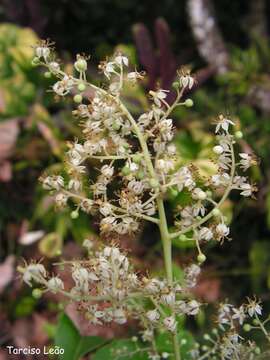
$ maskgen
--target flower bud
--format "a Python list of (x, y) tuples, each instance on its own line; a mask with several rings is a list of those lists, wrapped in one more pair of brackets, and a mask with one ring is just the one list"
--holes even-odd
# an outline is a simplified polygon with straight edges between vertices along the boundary
[(82, 102), (82, 95), (78, 94), (76, 94), (73, 98), (74, 102), (79, 104), (80, 103)]
[(184, 103), (185, 106), (188, 107), (192, 107), (194, 104), (193, 100), (189, 98), (190, 99), (186, 99)]
[(206, 261), (206, 256), (202, 253), (200, 253), (197, 257), (198, 264), (199, 262), (200, 264)]
[(78, 88), (79, 91), (82, 92), (86, 89), (86, 87), (84, 83), (79, 83), (77, 88)]
[(80, 57), (78, 57), (78, 59), (74, 64), (75, 69), (79, 72), (85, 72), (87, 69), (87, 62), (84, 58)]
[(214, 153), (219, 155), (223, 153), (224, 152), (224, 148), (222, 146), (218, 145), (217, 145), (213, 147), (213, 151)]

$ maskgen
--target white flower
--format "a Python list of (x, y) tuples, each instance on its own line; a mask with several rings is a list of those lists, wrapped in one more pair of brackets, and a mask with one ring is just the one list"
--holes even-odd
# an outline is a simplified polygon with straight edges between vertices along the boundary
[(240, 187), (240, 188), (242, 191), (241, 190), (240, 195), (247, 197), (251, 196), (253, 192), (253, 186), (251, 184), (245, 183), (247, 184), (242, 184)]
[(169, 317), (168, 317), (164, 319), (163, 323), (167, 330), (171, 332), (175, 332), (177, 327), (177, 323), (173, 316)]
[(229, 127), (229, 125), (235, 125), (234, 122), (226, 118), (222, 115), (220, 115), (218, 121), (215, 131), (217, 134), (221, 129), (224, 130), (227, 134)]
[(126, 316), (125, 312), (121, 309), (116, 309), (116, 311), (115, 309), (113, 313), (114, 319), (114, 321), (119, 324), (123, 324), (127, 322)]
[(203, 190), (199, 188), (195, 188), (192, 192), (192, 195), (193, 199), (200, 200), (205, 200), (207, 196), (207, 195)]
[(249, 304), (247, 306), (247, 311), (250, 317), (252, 317), (257, 314), (258, 315), (262, 315), (262, 306), (255, 300), (249, 300)]
[(153, 322), (159, 320), (160, 316), (160, 314), (157, 309), (153, 309), (155, 310), (150, 310), (146, 312), (146, 317), (147, 317), (149, 321)]
[(114, 171), (114, 167), (107, 165), (105, 165), (101, 167), (101, 172), (105, 177), (110, 178), (113, 176)]
[(128, 58), (122, 55), (117, 55), (115, 58), (116, 65), (117, 64), (121, 66), (122, 64), (126, 66), (128, 66), (129, 60), (128, 62)]
[(59, 190), (64, 187), (64, 180), (62, 176), (47, 176), (43, 181), (43, 188), (47, 190), (53, 190), (51, 189), (58, 190)]
[(232, 310), (234, 314), (232, 315), (232, 319), (236, 319), (238, 320), (240, 325), (242, 325), (244, 321), (245, 317), (244, 307), (242, 306), (241, 305), (239, 309), (235, 308), (232, 309)]
[(186, 313), (189, 315), (197, 315), (199, 313), (200, 307), (200, 303), (195, 300), (192, 300), (188, 302), (187, 305)]
[(214, 153), (219, 155), (223, 153), (224, 152), (224, 148), (222, 146), (218, 145), (216, 145), (215, 147), (214, 145), (213, 151)]
[(160, 89), (159, 90), (155, 92), (155, 91), (150, 90), (149, 93), (153, 100), (155, 104), (156, 105), (161, 108), (162, 102), (167, 96), (168, 90), (164, 90)]
[(103, 203), (100, 207), (99, 210), (101, 214), (105, 216), (105, 217), (112, 214), (112, 205), (110, 203), (106, 202), (107, 203)]
[(60, 192), (60, 193), (57, 194), (55, 198), (56, 205), (60, 208), (64, 207), (67, 203), (68, 197), (66, 194)]
[(60, 65), (56, 62), (54, 61), (49, 63), (49, 69), (52, 71), (50, 72), (57, 73), (60, 69)]
[(182, 86), (180, 87), (191, 89), (194, 85), (195, 81), (193, 77), (192, 76), (188, 74), (185, 74), (179, 77), (180, 86)]
[(106, 76), (109, 80), (110, 78), (112, 73), (115, 73), (115, 68), (114, 70), (115, 63), (113, 62), (107, 62), (104, 67), (103, 69), (105, 77)]
[(167, 294), (162, 294), (160, 299), (162, 303), (164, 303), (166, 305), (173, 305), (175, 302), (175, 294), (172, 292), (171, 292)]
[(40, 280), (44, 279), (46, 276), (46, 271), (43, 265), (41, 264), (29, 264), (24, 270), (23, 277), (23, 281), (29, 285), (30, 286), (31, 286), (31, 282), (32, 280), (43, 283)]
[(241, 158), (240, 163), (240, 167), (245, 171), (254, 164), (255, 164), (255, 161), (251, 155), (246, 153), (239, 153), (239, 155)]
[(199, 230), (198, 235), (198, 239), (201, 240), (209, 241), (213, 238), (213, 234), (212, 230), (206, 227), (203, 227)]
[(45, 60), (45, 62), (48, 57), (50, 53), (50, 48), (47, 46), (37, 46), (35, 52), (37, 57), (39, 58), (43, 57)]
[(216, 230), (217, 234), (221, 237), (225, 237), (228, 236), (230, 231), (229, 227), (224, 224), (225, 223), (221, 223), (216, 226)]
[(63, 290), (64, 289), (64, 285), (62, 280), (58, 277), (53, 277), (48, 281), (47, 285), (49, 290), (53, 292), (53, 293), (57, 293), (59, 290)]

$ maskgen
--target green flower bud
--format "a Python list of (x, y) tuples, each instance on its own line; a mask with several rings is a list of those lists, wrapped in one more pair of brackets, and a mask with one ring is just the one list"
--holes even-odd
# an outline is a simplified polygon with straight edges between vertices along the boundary
[(256, 347), (254, 351), (256, 355), (262, 354), (261, 353), (261, 349), (258, 347)]
[(199, 262), (200, 264), (206, 261), (206, 256), (204, 254), (200, 253), (197, 257), (198, 264)]
[(243, 133), (240, 131), (236, 131), (235, 133), (235, 137), (238, 139), (242, 139), (243, 137)]
[(51, 72), (47, 71), (44, 73), (44, 77), (49, 79), (50, 77), (51, 79), (51, 74), (52, 76)]
[(145, 176), (145, 174), (143, 170), (139, 170), (136, 175), (139, 180), (142, 180)]
[(249, 332), (251, 329), (251, 325), (249, 324), (244, 324), (243, 329), (245, 332)]
[(43, 293), (44, 292), (40, 289), (37, 288), (32, 291), (32, 296), (36, 299), (42, 298), (41, 297)]
[(172, 83), (172, 87), (175, 89), (178, 89), (179, 87), (179, 82), (176, 81)]
[(219, 209), (218, 208), (214, 208), (216, 209), (213, 209), (212, 214), (213, 212), (213, 216), (217, 217), (221, 215), (221, 213)]
[(150, 186), (153, 188), (157, 188), (159, 185), (159, 183), (157, 179), (151, 178), (149, 182)]
[(187, 107), (191, 107), (195, 104), (194, 103), (192, 99), (186, 99), (184, 103), (185, 106)]
[(85, 72), (87, 69), (87, 61), (83, 58), (79, 58), (74, 64), (75, 69), (79, 72)]
[(186, 241), (187, 239), (187, 238), (185, 234), (181, 234), (179, 237), (179, 240), (182, 241)]
[(32, 60), (32, 65), (35, 66), (39, 65), (40, 63), (40, 61), (38, 57), (34, 57)]
[(79, 94), (75, 95), (73, 98), (74, 102), (79, 104), (80, 103), (82, 102), (82, 96)]
[(142, 158), (142, 154), (138, 153), (133, 156), (133, 161), (138, 164), (139, 163), (141, 162)]
[(125, 176), (129, 175), (131, 171), (130, 172), (130, 168), (128, 166), (124, 166), (121, 171), (124, 176)]
[(73, 210), (75, 211), (72, 211), (70, 215), (72, 219), (74, 219), (78, 218), (79, 215), (78, 210)]
[(117, 122), (115, 121), (112, 125), (112, 127), (114, 131), (118, 131), (119, 130), (121, 125)]
[(79, 91), (82, 92), (86, 89), (86, 87), (84, 83), (79, 83), (77, 88), (78, 88)]

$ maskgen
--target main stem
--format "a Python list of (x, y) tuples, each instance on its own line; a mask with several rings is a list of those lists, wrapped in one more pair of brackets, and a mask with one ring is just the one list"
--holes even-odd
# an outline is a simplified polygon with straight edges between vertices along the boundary
[[(170, 287), (173, 285), (173, 281), (172, 260), (172, 248), (168, 228), (166, 215), (162, 198), (159, 197), (157, 200), (157, 204), (158, 208), (160, 223), (159, 221), (159, 226), (161, 237), (163, 248), (164, 260), (167, 280)], [(180, 349), (177, 333), (173, 334), (173, 343), (175, 358), (175, 360), (181, 360)], [(175, 317), (175, 314), (172, 315)]]

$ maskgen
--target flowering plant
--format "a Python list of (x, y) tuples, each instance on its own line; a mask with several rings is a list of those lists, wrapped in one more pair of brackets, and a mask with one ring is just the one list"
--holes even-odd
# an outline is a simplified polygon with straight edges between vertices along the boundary
[[(100, 216), (100, 234), (109, 234), (114, 240), (117, 236), (138, 232), (141, 221), (150, 221), (158, 227), (162, 243), (166, 278), (159, 278), (138, 274), (130, 263), (127, 255), (113, 242), (109, 245), (98, 245), (87, 239), (83, 243), (88, 255), (86, 259), (60, 263), (69, 269), (75, 286), (68, 290), (59, 276), (49, 276), (43, 265), (39, 263), (32, 263), (20, 268), (24, 281), (31, 286), (34, 281), (40, 288), (33, 290), (38, 294), (48, 290), (54, 293), (61, 293), (77, 304), (88, 320), (95, 324), (126, 323), (128, 318), (135, 318), (141, 326), (141, 340), (133, 354), (146, 353), (149, 359), (169, 358), (174, 359), (253, 359), (260, 350), (253, 342), (246, 342), (239, 334), (239, 325), (248, 331), (254, 328), (260, 329), (270, 341), (265, 325), (269, 319), (260, 321), (262, 308), (259, 302), (252, 300), (238, 308), (230, 304), (221, 304), (217, 318), (217, 326), (210, 335), (205, 333), (204, 339), (208, 344), (200, 346), (196, 342), (184, 355), (181, 349), (185, 341), (179, 341), (179, 317), (197, 315), (202, 304), (195, 300), (191, 293), (206, 257), (202, 250), (202, 244), (212, 241), (222, 242), (229, 237), (230, 229), (221, 210), (223, 204), (232, 190), (238, 190), (243, 197), (251, 196), (256, 189), (243, 174), (257, 161), (252, 154), (242, 153), (235, 155), (236, 139), (243, 137), (241, 132), (230, 133), (230, 129), (235, 123), (221, 114), (216, 121), (216, 144), (213, 149), (214, 174), (206, 179), (193, 164), (186, 166), (179, 166), (179, 155), (173, 143), (174, 129), (170, 115), (177, 106), (193, 106), (192, 99), (182, 100), (186, 90), (193, 88), (194, 79), (188, 71), (181, 69), (175, 82), (176, 98), (171, 106), (166, 101), (168, 90), (149, 91), (150, 109), (135, 119), (122, 100), (122, 95), (126, 83), (136, 83), (145, 75), (135, 70), (130, 72), (128, 58), (119, 53), (100, 64), (99, 68), (110, 83), (102, 88), (86, 81), (87, 57), (78, 55), (73, 67), (78, 77), (65, 73), (56, 59), (50, 43), (44, 41), (36, 47), (36, 56), (32, 63), (44, 65), (47, 69), (47, 73), (57, 78), (52, 90), (60, 98), (72, 93), (76, 109), (72, 112), (81, 122), (83, 140), (68, 144), (65, 163), (67, 175), (46, 175), (42, 177), (43, 186), (53, 194), (57, 208), (66, 207), (69, 201), (76, 207), (71, 213), (72, 218), (79, 217), (79, 211)], [(185, 278), (181, 283), (174, 278), (172, 264), (172, 241), (175, 237), (182, 241), (195, 240), (198, 252), (197, 260), (185, 269)], [(169, 228), (164, 205), (168, 192), (172, 190), (176, 192), (187, 192), (188, 202), (177, 210), (173, 227)], [(100, 165), (95, 182), (89, 186), (84, 180), (87, 175), (87, 159), (99, 159)], [(160, 353), (155, 336), (161, 332), (171, 333), (171, 350)], [(90, 92), (90, 99), (85, 99)], [(247, 323), (249, 318), (253, 324)]]

